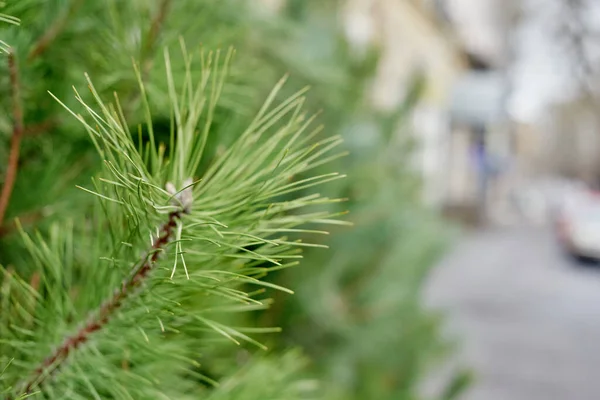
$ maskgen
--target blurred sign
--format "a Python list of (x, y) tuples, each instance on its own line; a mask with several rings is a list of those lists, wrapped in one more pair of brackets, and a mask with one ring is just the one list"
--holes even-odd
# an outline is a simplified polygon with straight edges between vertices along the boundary
[(451, 117), (455, 121), (472, 125), (484, 126), (488, 124), (500, 121), (503, 117), (504, 111), (505, 82), (502, 74), (498, 72), (486, 72), (474, 71), (466, 74), (458, 80), (453, 89), (451, 95)]

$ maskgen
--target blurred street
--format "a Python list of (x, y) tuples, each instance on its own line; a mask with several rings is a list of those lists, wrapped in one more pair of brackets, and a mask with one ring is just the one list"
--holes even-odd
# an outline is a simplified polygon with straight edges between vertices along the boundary
[(448, 313), (448, 324), (451, 337), (459, 341), (461, 364), (469, 365), (475, 372), (475, 383), (464, 398), (470, 400), (544, 400), (561, 399), (594, 400), (600, 397), (600, 303), (600, 267), (592, 265), (576, 265), (561, 254), (550, 233), (540, 228), (509, 227), (471, 233), (451, 252), (434, 272), (427, 289), (426, 297), (429, 304)]

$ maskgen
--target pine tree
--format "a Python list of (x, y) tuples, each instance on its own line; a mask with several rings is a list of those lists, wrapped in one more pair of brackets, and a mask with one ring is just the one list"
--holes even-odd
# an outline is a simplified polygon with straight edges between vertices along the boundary
[[(21, 18), (2, 17), (0, 35), (6, 55), (0, 63), (0, 141), (14, 142), (14, 104), (22, 104), (23, 123), (17, 172), (0, 231), (0, 398), (15, 398), (29, 386), (43, 398), (359, 399), (419, 399), (418, 384), (446, 344), (440, 338), (437, 319), (420, 305), (421, 283), (443, 247), (443, 230), (437, 219), (417, 204), (418, 181), (405, 164), (411, 146), (395, 135), (410, 111), (413, 97), (390, 115), (378, 113), (365, 101), (369, 81), (377, 67), (377, 49), (357, 59), (346, 45), (336, 22), (337, 3), (317, 0), (288, 1), (281, 17), (265, 16), (254, 3), (241, 0), (166, 0), (144, 1), (20, 0), (8, 2), (2, 12)], [(0, 186), (5, 184), (11, 150), (0, 145)], [(438, 397), (448, 400), (461, 391), (464, 376), (457, 376)], [(20, 102), (13, 100), (8, 58), (15, 60)], [(315, 124), (314, 112), (321, 109), (328, 137)], [(338, 217), (350, 207), (354, 228)], [(348, 180), (331, 171), (352, 171)], [(45, 375), (35, 371), (52, 359)], [(287, 82), (271, 86), (288, 71)], [(236, 56), (224, 49), (234, 44)], [(338, 151), (342, 135), (347, 143)]]
[[(139, 107), (125, 107), (123, 97), (116, 94), (109, 103), (87, 75), (88, 96), (75, 89), (76, 108), (57, 94), (49, 93), (87, 132), (104, 166), (94, 175), (89, 185), (79, 187), (95, 200), (60, 212), (43, 233), (27, 233), (17, 219), (16, 224), (28, 253), (18, 258), (24, 263), (3, 268), (0, 304), (0, 362), (3, 393), (10, 398), (40, 393), (46, 398), (197, 398), (199, 392), (209, 390), (214, 398), (264, 398), (265, 393), (290, 398), (301, 391), (286, 382), (286, 377), (300, 362), (294, 353), (280, 359), (274, 368), (268, 360), (250, 363), (272, 375), (261, 378), (271, 386), (258, 385), (253, 367), (249, 378), (233, 377), (217, 390), (206, 389), (202, 382), (217, 384), (202, 372), (202, 353), (212, 353), (211, 362), (218, 363), (217, 349), (225, 348), (222, 341), (264, 347), (254, 336), (278, 329), (241, 326), (237, 315), (269, 307), (268, 289), (290, 291), (262, 279), (268, 273), (297, 264), (302, 247), (319, 246), (297, 239), (308, 223), (327, 224), (337, 216), (312, 208), (339, 200), (305, 193), (313, 187), (343, 177), (337, 173), (314, 175), (309, 171), (327, 162), (340, 139), (335, 137), (314, 141), (321, 128), (312, 128), (313, 118), (303, 113), (304, 89), (281, 101), (276, 100), (284, 81), (280, 81), (245, 129), (229, 136), (235, 138), (223, 151), (214, 150), (207, 161), (207, 151), (220, 98), (225, 90), (233, 51), (188, 53), (185, 41), (181, 40), (181, 53), (175, 63), (166, 49), (164, 53), (164, 91), (146, 85), (144, 75), (150, 73), (143, 63), (133, 63), (140, 93), (125, 92)], [(24, 83), (18, 62), (20, 52), (8, 43), (8, 72), (12, 97), (12, 137), (19, 140), (24, 131), (21, 93)], [(151, 116), (160, 105), (160, 117), (169, 116), (168, 124), (162, 124)], [(35, 55), (45, 44), (43, 36), (28, 54)], [(69, 15), (79, 3), (75, 0), (65, 12)], [(129, 113), (133, 121), (144, 120), (143, 124), (129, 123)], [(232, 364), (225, 356), (221, 362)]]

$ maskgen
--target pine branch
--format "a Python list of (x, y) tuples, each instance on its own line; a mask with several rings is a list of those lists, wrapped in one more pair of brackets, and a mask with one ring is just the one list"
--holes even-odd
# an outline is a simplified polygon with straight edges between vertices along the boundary
[(11, 52), (8, 57), (8, 65), (12, 97), (13, 115), (13, 129), (10, 148), (7, 170), (2, 190), (0, 194), (0, 225), (2, 224), (10, 199), (17, 173), (21, 139), (24, 131), (23, 126), (23, 112), (21, 104), (20, 81), (18, 66), (15, 54)]
[(163, 224), (159, 230), (160, 234), (153, 242), (149, 250), (138, 264), (134, 266), (129, 277), (122, 282), (119, 288), (115, 290), (111, 298), (103, 302), (99, 309), (92, 313), (92, 317), (76, 333), (65, 338), (60, 346), (36, 368), (32, 377), (18, 387), (23, 387), (22, 393), (31, 394), (35, 387), (41, 385), (59, 369), (69, 356), (89, 340), (90, 335), (102, 329), (113, 315), (122, 305), (124, 300), (130, 296), (142, 283), (152, 270), (160, 254), (171, 240), (173, 235), (173, 231), (182, 215), (186, 211), (183, 209), (169, 213), (167, 222)]
[[(47, 120), (40, 123), (24, 127), (21, 137), (34, 136), (39, 135), (47, 131), (56, 125), (55, 120)], [(21, 215), (17, 216), (21, 224), (25, 225), (34, 224), (44, 218), (44, 212), (37, 210), (39, 211), (30, 211)], [(2, 221), (0, 218), (0, 238), (8, 235), (15, 231), (16, 225), (14, 221)]]
[[(249, 334), (275, 332), (274, 328), (229, 327), (233, 313), (267, 309), (272, 299), (263, 297), (265, 290), (292, 291), (261, 279), (272, 271), (296, 265), (303, 247), (325, 247), (288, 237), (308, 230), (300, 229), (304, 224), (335, 224), (337, 215), (312, 208), (340, 201), (305, 191), (345, 176), (335, 173), (311, 176), (308, 171), (336, 157), (329, 154), (341, 140), (334, 137), (315, 142), (321, 127), (310, 128), (313, 121), (302, 112), (305, 89), (278, 103), (274, 102), (285, 81), (279, 81), (247, 128), (235, 136), (236, 140), (208, 166), (201, 168), (209, 134), (219, 138), (221, 132), (215, 132), (212, 123), (233, 51), (223, 56), (220, 52), (201, 54), (198, 78), (174, 82), (169, 54), (165, 52), (166, 75), (172, 119), (168, 148), (155, 137), (151, 110), (139, 69), (137, 73), (145, 122), (145, 140), (135, 144), (117, 97), (114, 104), (105, 104), (89, 78), (87, 83), (95, 104), (90, 105), (76, 92), (85, 117), (60, 103), (82, 124), (104, 162), (104, 169), (91, 188), (81, 188), (97, 198), (97, 208), (84, 216), (72, 215), (78, 224), (52, 224), (47, 240), (37, 233), (33, 238), (20, 229), (26, 248), (41, 277), (29, 282), (0, 269), (5, 289), (0, 306), (0, 365), (14, 361), (0, 380), (14, 396), (40, 389), (50, 400), (79, 394), (86, 398), (187, 398), (199, 388), (196, 369), (198, 353), (218, 339), (241, 345), (247, 343), (266, 348)], [(148, 248), (147, 233), (152, 232), (152, 244)], [(186, 62), (186, 77), (190, 77), (191, 65)], [(183, 60), (191, 59), (182, 45)], [(201, 173), (201, 179), (187, 180)]]

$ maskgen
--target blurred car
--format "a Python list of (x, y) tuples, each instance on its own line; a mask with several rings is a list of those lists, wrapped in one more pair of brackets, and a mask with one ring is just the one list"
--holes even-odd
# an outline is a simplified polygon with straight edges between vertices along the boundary
[(555, 229), (560, 244), (563, 250), (569, 255), (577, 259), (589, 259), (600, 260), (600, 192), (588, 189), (581, 189), (571, 193), (565, 197), (556, 210), (555, 221)]

